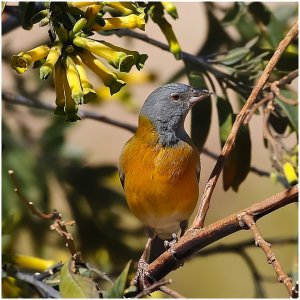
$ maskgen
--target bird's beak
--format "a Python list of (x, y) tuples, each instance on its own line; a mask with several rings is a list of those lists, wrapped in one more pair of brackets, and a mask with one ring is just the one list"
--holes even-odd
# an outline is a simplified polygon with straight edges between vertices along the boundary
[(189, 104), (193, 105), (198, 102), (208, 97), (213, 94), (215, 94), (211, 91), (207, 90), (204, 89), (200, 90), (193, 89), (191, 95), (190, 99), (188, 100)]

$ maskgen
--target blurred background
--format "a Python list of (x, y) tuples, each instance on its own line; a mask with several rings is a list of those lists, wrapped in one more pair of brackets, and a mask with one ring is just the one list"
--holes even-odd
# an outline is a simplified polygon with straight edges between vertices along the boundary
[[(4, 102), (2, 108), (2, 220), (6, 224), (2, 239), (2, 253), (20, 253), (57, 261), (65, 261), (70, 257), (63, 240), (54, 232), (49, 230), (50, 223), (33, 216), (15, 195), (13, 185), (6, 171), (13, 168), (22, 194), (44, 212), (49, 212), (55, 208), (62, 214), (65, 221), (75, 220), (77, 226), (70, 228), (76, 244), (84, 259), (113, 277), (118, 275), (130, 258), (137, 261), (141, 254), (146, 240), (142, 224), (134, 217), (128, 209), (117, 173), (116, 165), (123, 145), (133, 135), (129, 131), (96, 121), (87, 119), (70, 124), (52, 113), (11, 104)], [(254, 246), (244, 249), (262, 278), (263, 294), (257, 294), (258, 286), (246, 260), (240, 254), (233, 251), (224, 253), (193, 257), (182, 267), (168, 275), (173, 281), (171, 287), (187, 297), (220, 298), (250, 298), (258, 295), (262, 297), (279, 298), (288, 296), (284, 286), (278, 283), (272, 266), (268, 264), (262, 251)], [(142, 71), (127, 75), (126, 96), (107, 97), (98, 78), (89, 73), (94, 86), (102, 96), (98, 103), (84, 105), (84, 109), (137, 126), (138, 112), (145, 99), (153, 90), (167, 82), (184, 66), (182, 61), (176, 61), (171, 53), (132, 38), (111, 36), (104, 37), (106, 41), (125, 48), (147, 53), (149, 57)], [(2, 90), (48, 103), (54, 103), (55, 93), (51, 77), (45, 81), (39, 80), (37, 70), (31, 69), (19, 76), (10, 68), (9, 60), (12, 55), (48, 42), (47, 28), (36, 25), (29, 31), (18, 28), (2, 36)], [(206, 225), (285, 189), (280, 183), (250, 172), (237, 192), (230, 190), (224, 193), (221, 177), (213, 195), (210, 209), (206, 221)], [(198, 53), (208, 36), (207, 4), (192, 2), (188, 3), (176, 3), (179, 19), (170, 22), (183, 50), (192, 54)], [(297, 204), (291, 204), (262, 218), (258, 223), (264, 238), (268, 240), (297, 237)], [(268, 149), (264, 147), (261, 115), (255, 115), (250, 123), (252, 146), (251, 165), (267, 172), (272, 170)], [(287, 273), (296, 271), (297, 243), (275, 244), (271, 247)], [(289, 17), (288, 24), (292, 25), (296, 18), (298, 9), (297, 2), (277, 2), (265, 4), (280, 19), (282, 13)], [(220, 150), (217, 112), (213, 104), (212, 122), (205, 148), (217, 154)], [(200, 183), (200, 195), (216, 161), (202, 153), (202, 167)], [(227, 245), (252, 239), (248, 231), (241, 231), (210, 246)], [(148, 21), (145, 33), (152, 38), (165, 43), (165, 38), (156, 24)], [(236, 41), (241, 38), (235, 28), (228, 26), (226, 30)], [(231, 7), (233, 3), (217, 3), (223, 10), (215, 10), (220, 14)], [(232, 92), (231, 102), (236, 113), (241, 107)], [(188, 77), (183, 75), (176, 80), (188, 84)], [(189, 115), (185, 127), (189, 133), (191, 124)], [(293, 82), (293, 88), (297, 91), (297, 82)], [(296, 137), (291, 137), (292, 144)], [(99, 35), (93, 38), (103, 38)]]

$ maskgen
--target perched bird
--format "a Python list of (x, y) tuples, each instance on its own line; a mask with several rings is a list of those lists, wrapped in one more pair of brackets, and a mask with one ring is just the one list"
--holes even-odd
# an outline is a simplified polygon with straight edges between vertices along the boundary
[(148, 244), (153, 246), (155, 240), (168, 240), (172, 238), (172, 234), (177, 233), (181, 228), (181, 235), (186, 231), (188, 220), (197, 203), (199, 190), (198, 185), (200, 170), (200, 163), (199, 152), (184, 129), (184, 122), (187, 114), (195, 103), (210, 96), (212, 92), (205, 90), (199, 90), (180, 83), (172, 83), (160, 87), (150, 94), (146, 100), (140, 112), (137, 130), (134, 135), (124, 146), (119, 163), (119, 175), (125, 192), (125, 196), (129, 207), (133, 214), (145, 224), (149, 238)]

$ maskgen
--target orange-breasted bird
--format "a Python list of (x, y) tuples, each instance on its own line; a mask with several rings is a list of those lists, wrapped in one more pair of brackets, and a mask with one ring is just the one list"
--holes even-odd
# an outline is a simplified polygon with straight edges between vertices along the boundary
[(124, 146), (119, 163), (119, 175), (125, 192), (125, 196), (129, 207), (135, 216), (145, 224), (150, 240), (153, 244), (155, 238), (164, 241), (172, 238), (172, 234), (178, 232), (181, 228), (181, 235), (186, 230), (189, 218), (197, 203), (199, 191), (198, 185), (200, 170), (200, 163), (199, 152), (184, 129), (184, 122), (187, 114), (195, 103), (210, 96), (213, 92), (203, 89), (195, 89), (187, 85), (179, 83), (172, 83), (160, 87), (150, 94), (146, 100), (140, 112), (137, 129), (134, 135)]

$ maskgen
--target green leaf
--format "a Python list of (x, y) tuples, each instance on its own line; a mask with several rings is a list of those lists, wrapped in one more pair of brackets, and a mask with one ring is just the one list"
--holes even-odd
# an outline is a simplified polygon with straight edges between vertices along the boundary
[(248, 48), (240, 47), (241, 48), (236, 48), (228, 52), (228, 53), (226, 56), (219, 60), (222, 64), (227, 65), (232, 65), (242, 60), (247, 55), (251, 52), (250, 51)]
[(222, 147), (223, 147), (227, 139), (232, 127), (233, 121), (233, 111), (229, 101), (228, 100), (218, 96), (217, 101), (217, 106), (219, 122), (219, 134)]
[(112, 288), (108, 291), (107, 298), (123, 298), (124, 296), (124, 292), (127, 286), (128, 281), (128, 277), (132, 266), (132, 261), (129, 261), (115, 282)]
[(232, 186), (233, 190), (237, 192), (240, 185), (245, 179), (247, 176), (250, 170), (251, 162), (251, 141), (249, 127), (245, 125), (242, 125), (239, 130), (236, 141), (234, 150), (235, 152), (237, 168), (234, 180), (233, 179)]
[[(209, 133), (211, 121), (212, 105), (210, 98), (199, 102), (193, 107), (191, 115), (191, 137), (198, 150), (201, 152), (203, 148)], [(197, 71), (193, 71), (193, 67), (186, 63), (186, 67), (187, 73), (189, 80), (190, 85), (196, 88), (202, 89), (207, 87), (202, 74)]]
[(244, 12), (245, 10), (246, 5), (242, 2), (234, 2), (234, 4), (226, 13), (224, 17), (221, 22), (223, 25), (224, 26), (232, 25), (236, 23)]
[(60, 282), (59, 287), (60, 293), (63, 298), (99, 298), (99, 295), (97, 291), (95, 283), (91, 279), (76, 274), (71, 270), (73, 261), (70, 258), (69, 262), (65, 263), (61, 270)]
[[(280, 99), (280, 95), (279, 97), (276, 97), (276, 102), (280, 107), (286, 116), (289, 120), (294, 130), (298, 133), (298, 105), (292, 105), (288, 104)], [(285, 98), (290, 99), (297, 99), (297, 95), (293, 92), (289, 90), (282, 89), (281, 92), (281, 93)]]
[[(230, 155), (227, 159), (224, 165), (223, 172), (223, 187), (225, 191), (232, 187), (236, 192), (239, 186), (244, 180), (249, 172), (251, 159), (251, 141), (248, 127), (242, 126), (240, 129), (236, 139), (235, 145)], [(233, 125), (234, 120), (234, 116), (232, 108), (230, 102), (224, 98), (218, 97), (217, 102), (217, 106), (219, 122), (219, 134), (222, 147), (223, 147), (228, 137)]]

